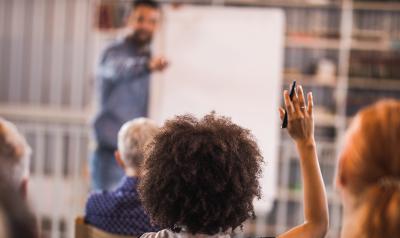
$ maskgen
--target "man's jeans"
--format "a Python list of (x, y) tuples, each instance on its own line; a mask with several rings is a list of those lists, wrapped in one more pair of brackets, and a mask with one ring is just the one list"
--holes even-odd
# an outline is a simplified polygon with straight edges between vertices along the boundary
[(91, 188), (93, 190), (105, 190), (110, 191), (117, 187), (120, 181), (124, 175), (124, 171), (118, 165), (115, 159), (114, 154), (115, 150), (107, 148), (98, 147), (93, 153), (90, 159), (90, 167), (92, 183)]

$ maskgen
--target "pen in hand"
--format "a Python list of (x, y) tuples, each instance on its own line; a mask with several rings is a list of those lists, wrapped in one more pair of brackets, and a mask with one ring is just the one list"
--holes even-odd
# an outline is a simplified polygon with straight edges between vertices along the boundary
[[(285, 113), (281, 128), (283, 128), (281, 129), (287, 128), (288, 124), (288, 114), (286, 110), (285, 109)], [(295, 93), (296, 85), (296, 81), (293, 81), (289, 96), (290, 98), (290, 100), (292, 100)]]

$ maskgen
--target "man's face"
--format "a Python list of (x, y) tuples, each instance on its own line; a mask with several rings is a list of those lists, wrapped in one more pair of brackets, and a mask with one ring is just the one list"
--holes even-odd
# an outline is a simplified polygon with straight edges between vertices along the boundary
[(158, 27), (160, 19), (160, 11), (156, 9), (146, 6), (138, 6), (132, 12), (129, 18), (127, 23), (127, 27), (131, 29), (133, 33), (133, 38), (135, 42), (142, 45), (147, 44), (151, 42), (154, 34)]

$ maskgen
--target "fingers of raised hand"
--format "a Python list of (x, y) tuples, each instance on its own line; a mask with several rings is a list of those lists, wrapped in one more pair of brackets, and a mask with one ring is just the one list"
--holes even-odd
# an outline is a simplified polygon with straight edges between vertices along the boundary
[(291, 117), (289, 116), (293, 115), (294, 111), (294, 106), (291, 100), (290, 101), (290, 97), (289, 94), (287, 90), (285, 90), (284, 93), (284, 101), (287, 113), (288, 113), (288, 117)]
[(279, 107), (279, 115), (281, 120), (284, 120), (285, 110), (281, 107)]
[(298, 92), (298, 88), (297, 86), (293, 95), (292, 102), (294, 106), (295, 112), (294, 114), (298, 116), (301, 115), (300, 103), (299, 98), (297, 92)]
[(299, 86), (297, 90), (298, 97), (299, 101), (300, 111), (304, 114), (306, 111), (306, 104), (304, 96), (304, 94), (302, 86)]
[(313, 96), (311, 92), (310, 91), (307, 95), (308, 106), (307, 107), (307, 111), (310, 116), (312, 116), (313, 112), (313, 107), (314, 105), (313, 100)]

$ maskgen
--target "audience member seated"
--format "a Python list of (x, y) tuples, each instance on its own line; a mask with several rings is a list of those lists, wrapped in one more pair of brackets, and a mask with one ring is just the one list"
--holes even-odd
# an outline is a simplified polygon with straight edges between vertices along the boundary
[(31, 153), (31, 150), (24, 137), (20, 134), (15, 125), (8, 121), (4, 119), (0, 118), (0, 162), (1, 164), (0, 169), (0, 173), (4, 174), (3, 179), (5, 179), (19, 190), (24, 198), (26, 198), (29, 172), (29, 165)]
[[(245, 221), (254, 215), (253, 198), (260, 198), (260, 186), (259, 181), (263, 159), (253, 136), (250, 132), (233, 123), (227, 118), (211, 114), (199, 120), (190, 115), (179, 116), (165, 123), (150, 145), (146, 154), (144, 173), (139, 188), (139, 192), (143, 205), (155, 223), (168, 229), (144, 234), (141, 238), (192, 237), (230, 237), (234, 229), (241, 226)], [(301, 86), (291, 103), (287, 90), (284, 94), (289, 123), (288, 130), (295, 142), (299, 152), (304, 184), (305, 198), (304, 204), (306, 221), (301, 225), (278, 237), (287, 238), (321, 238), (326, 235), (328, 224), (328, 214), (327, 203), (324, 186), (317, 159), (313, 130), (312, 94), (308, 94), (308, 105), (306, 105)], [(284, 112), (281, 108), (282, 118)]]
[(152, 120), (141, 118), (125, 123), (118, 134), (118, 151), (114, 154), (118, 163), (125, 171), (125, 176), (120, 185), (115, 191), (95, 193), (91, 195), (87, 202), (86, 209), (85, 222), (107, 232), (114, 234), (130, 236), (139, 236), (146, 232), (159, 230), (152, 225), (141, 204), (138, 197), (137, 188), (142, 172), (142, 166), (144, 158), (144, 150), (147, 142), (151, 140), (158, 129), (157, 125)]
[(339, 163), (336, 183), (341, 195), (343, 206), (343, 220), (342, 237), (349, 238), (363, 238), (400, 237), (400, 101), (386, 100), (377, 103), (360, 111), (353, 121), (347, 133), (346, 143), (339, 159)]
[(0, 182), (0, 238), (38, 238), (38, 232), (35, 218), (29, 209), (25, 199), (24, 200), (20, 193), (15, 187), (8, 183), (6, 179), (1, 179)]

